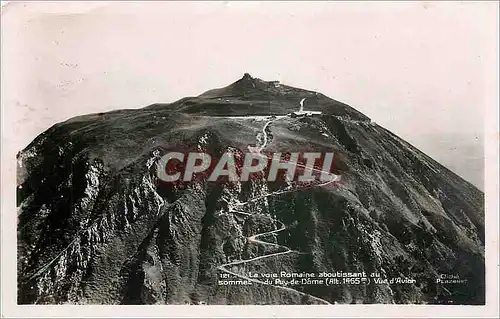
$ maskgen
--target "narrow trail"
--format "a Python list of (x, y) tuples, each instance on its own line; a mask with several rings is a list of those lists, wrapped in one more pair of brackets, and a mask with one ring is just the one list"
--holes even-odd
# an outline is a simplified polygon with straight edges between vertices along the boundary
[(307, 98), (303, 98), (300, 102), (300, 107), (299, 112), (303, 112), (304, 105), (303, 104), (306, 99)]
[[(275, 230), (257, 234), (247, 237), (247, 242), (249, 243), (259, 244), (277, 247), (285, 250), (283, 251), (264, 255), (248, 259), (239, 260), (223, 264), (217, 267), (217, 269), (231, 275), (254, 283), (273, 286), (278, 289), (296, 293), (302, 296), (308, 297), (321, 303), (326, 304), (332, 304), (324, 299), (300, 291), (289, 287), (269, 284), (254, 278), (231, 271), (227, 267), (249, 263), (263, 259), (292, 253), (303, 254), (302, 252), (293, 250), (286, 246), (281, 245), (260, 240), (257, 238), (272, 234), (276, 234), (286, 229), (286, 227), (282, 222), (277, 220), (281, 225), (281, 227)], [(234, 206), (244, 206), (261, 199), (271, 196), (293, 192), (314, 187), (322, 187), (340, 180), (340, 176), (335, 175), (331, 180), (316, 185), (312, 185), (305, 187), (277, 191), (261, 196), (256, 197), (242, 203), (238, 203)], [(274, 119), (266, 122), (262, 130), (263, 138), (263, 144), (255, 149), (259, 153), (266, 147), (269, 141), (266, 130), (271, 123), (278, 119)], [(229, 206), (229, 212), (241, 214), (248, 216), (252, 216), (253, 214), (235, 210), (233, 207)], [(321, 173), (325, 171), (314, 168), (310, 168), (314, 171)], [(306, 168), (306, 166), (295, 162), (296, 166)], [(303, 102), (304, 98), (301, 102), (301, 108)], [(268, 157), (263, 154), (261, 155), (263, 156)], [(326, 173), (330, 174), (330, 172), (324, 172)]]
[(254, 148), (249, 148), (252, 152), (259, 153), (267, 146), (268, 142), (268, 135), (266, 131), (268, 127), (274, 120), (270, 120), (266, 122), (262, 130), (262, 133), (258, 133), (257, 137), (262, 136), (263, 136), (263, 138), (262, 145)]

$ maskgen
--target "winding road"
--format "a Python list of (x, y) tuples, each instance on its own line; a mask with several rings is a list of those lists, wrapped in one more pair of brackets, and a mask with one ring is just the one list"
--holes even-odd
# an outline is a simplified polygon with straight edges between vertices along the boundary
[[(247, 237), (247, 243), (259, 244), (277, 247), (285, 250), (283, 251), (264, 255), (248, 259), (239, 260), (223, 264), (217, 267), (217, 269), (231, 275), (254, 283), (273, 286), (273, 287), (298, 294), (312, 299), (323, 304), (332, 304), (329, 302), (321, 298), (288, 287), (276, 285), (272, 285), (257, 279), (249, 277), (245, 275), (239, 274), (228, 269), (228, 267), (248, 263), (267, 258), (293, 253), (303, 254), (301, 252), (293, 250), (286, 246), (281, 245), (260, 240), (257, 238), (278, 233), (286, 229), (286, 226), (280, 221), (276, 221), (282, 224), (280, 228), (275, 230), (262, 233)], [(307, 187), (298, 188), (272, 192), (265, 195), (256, 197), (245, 202), (235, 204), (234, 206), (244, 206), (252, 202), (271, 196), (292, 192), (309, 188), (325, 186), (340, 180), (340, 176), (334, 175), (335, 176), (332, 180), (315, 185), (311, 185)], [(259, 153), (266, 147), (269, 141), (266, 130), (270, 124), (278, 119), (277, 117), (266, 122), (262, 130), (263, 137), (263, 141), (262, 145), (252, 149), (254, 152)], [(229, 205), (229, 212), (241, 214), (248, 216), (252, 216), (253, 214), (237, 210)], [(314, 168), (310, 168), (314, 171), (321, 173), (325, 172), (324, 171)], [(296, 166), (306, 168), (306, 166), (296, 162)], [(303, 99), (300, 104), (302, 108)], [(268, 157), (263, 154), (261, 155), (263, 156)]]

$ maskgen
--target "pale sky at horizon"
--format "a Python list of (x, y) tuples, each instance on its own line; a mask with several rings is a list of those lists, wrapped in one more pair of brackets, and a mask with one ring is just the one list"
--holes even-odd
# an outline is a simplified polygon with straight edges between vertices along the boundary
[(124, 108), (137, 108), (158, 102), (170, 102), (234, 82), (246, 72), (265, 80), (278, 80), (285, 84), (316, 91), (348, 104), (370, 117), (376, 122), (418, 146), (430, 143), (440, 134), (461, 136), (472, 144), (481, 139), (487, 84), (492, 81), (490, 69), (496, 65), (498, 3), (406, 2), (396, 3), (324, 2), (306, 3), (214, 2), (58, 3), (28, 2), (7, 4), (2, 10), (2, 79), (2, 104), (8, 119), (7, 130), (20, 150), (39, 134), (56, 123), (78, 115)]

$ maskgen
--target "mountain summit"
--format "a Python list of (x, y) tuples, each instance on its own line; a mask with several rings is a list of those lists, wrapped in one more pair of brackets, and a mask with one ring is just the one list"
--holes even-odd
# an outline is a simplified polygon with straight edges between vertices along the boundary
[(298, 110), (300, 101), (305, 98), (306, 105), (326, 114), (346, 117), (355, 120), (369, 120), (368, 117), (349, 106), (319, 93), (282, 84), (277, 81), (265, 81), (245, 73), (243, 77), (235, 82), (225, 87), (210, 90), (196, 97), (188, 97), (170, 104), (154, 104), (148, 107), (153, 109), (162, 108), (168, 108), (177, 112), (204, 115), (232, 116), (253, 115), (285, 115)]
[[(295, 304), (386, 303), (484, 304), (484, 193), (431, 158), (350, 106), (315, 92), (292, 87), (273, 81), (265, 81), (246, 75), (230, 85), (171, 103), (155, 104), (139, 109), (84, 115), (54, 125), (18, 154), (18, 302), (22, 304)], [(335, 153), (333, 166), (341, 182), (302, 186), (289, 181), (277, 183), (258, 177), (245, 182), (212, 182), (202, 176), (180, 186), (161, 182), (156, 168), (164, 155), (173, 151), (206, 153), (216, 157), (228, 152), (240, 159), (248, 151), (261, 154), (302, 152)]]

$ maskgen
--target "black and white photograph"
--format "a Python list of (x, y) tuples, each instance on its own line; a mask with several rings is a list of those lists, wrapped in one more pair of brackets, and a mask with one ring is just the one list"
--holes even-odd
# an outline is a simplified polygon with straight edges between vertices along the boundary
[[(367, 2), (179, 1), (81, 2), (2, 1), (1, 54), (2, 164), (2, 317), (54, 316), (131, 316), (218, 315), (230, 317), (257, 315), (315, 316), (368, 315), (366, 305), (376, 307), (370, 315), (405, 316), (434, 313), (436, 317), (451, 314), (486, 318), (498, 316), (498, 2), (422, 1)], [(231, 308), (214, 306), (246, 306), (237, 315)]]

